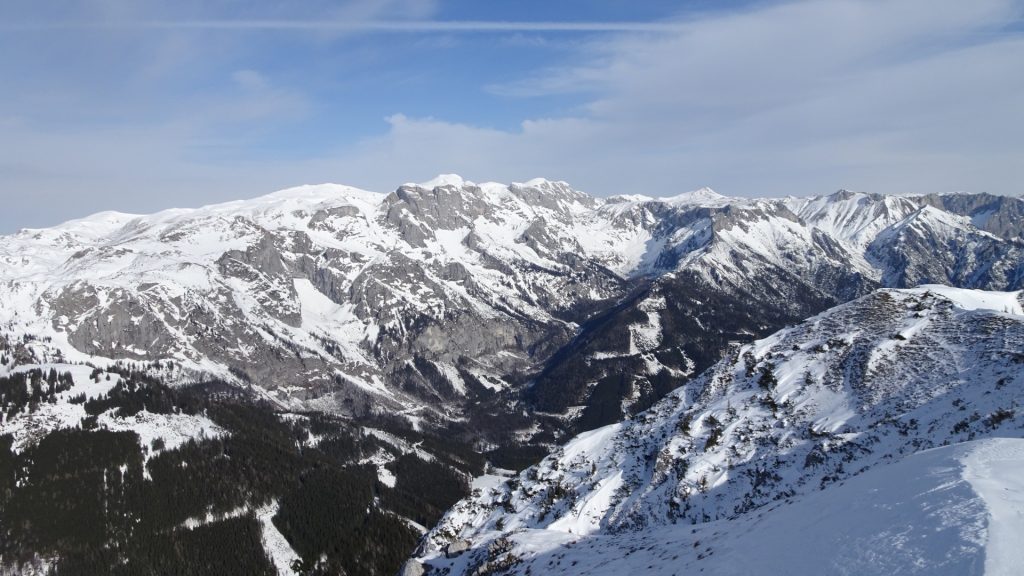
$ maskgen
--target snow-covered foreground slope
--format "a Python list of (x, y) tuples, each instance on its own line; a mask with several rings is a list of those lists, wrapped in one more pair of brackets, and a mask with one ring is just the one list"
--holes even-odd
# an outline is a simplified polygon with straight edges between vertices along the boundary
[[(456, 505), (423, 542), (418, 560), (462, 575), (487, 564), (505, 563), (542, 572), (592, 573), (603, 558), (619, 571), (657, 566), (669, 575), (697, 566), (719, 573), (780, 573), (757, 566), (793, 566), (781, 573), (844, 573), (835, 566), (851, 566), (849, 574), (898, 572), (897, 568), (925, 573), (980, 573), (986, 549), (1003, 560), (1017, 553), (1005, 544), (1008, 532), (1020, 539), (1018, 481), (1022, 452), (1018, 441), (908, 455), (986, 437), (1024, 437), (1024, 418), (1017, 406), (1024, 397), (1024, 325), (1020, 292), (998, 293), (929, 286), (909, 290), (880, 290), (730, 352), (725, 359), (636, 418), (580, 435), (519, 477)], [(468, 547), (470, 551), (450, 559), (451, 551)], [(860, 509), (850, 503), (871, 496)]]
[[(892, 574), (1017, 575), (1024, 559), (1019, 543), (1024, 531), (1024, 439), (996, 438), (937, 448), (909, 456), (898, 462), (879, 466), (823, 491), (813, 492), (800, 499), (772, 504), (755, 514), (698, 525), (676, 524), (629, 533), (580, 535), (565, 531), (530, 529), (515, 533), (495, 547), (492, 562), (512, 565), (511, 574), (579, 574), (616, 576), (624, 574), (676, 574), (743, 575), (758, 574), (887, 576)], [(450, 562), (452, 573), (469, 573), (486, 563), (480, 554), (467, 553)], [(509, 563), (509, 553), (519, 558)]]

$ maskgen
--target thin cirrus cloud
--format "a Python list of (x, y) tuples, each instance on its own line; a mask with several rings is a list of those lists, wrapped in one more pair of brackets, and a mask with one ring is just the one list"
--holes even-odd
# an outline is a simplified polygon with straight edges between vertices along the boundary
[[(760, 3), (651, 22), (546, 22), (441, 20), (429, 5), (415, 19), (399, 20), (368, 3), (357, 13), (314, 19), (181, 19), (131, 14), (100, 21), (40, 23), (36, 26), (109, 27), (112, 33), (142, 29), (146, 38), (188, 38), (189, 58), (166, 48), (177, 69), (202, 66), (219, 57), (226, 88), (213, 94), (199, 87), (182, 97), (133, 98), (125, 107), (139, 106), (135, 122), (106, 125), (45, 125), (36, 112), (54, 90), (22, 95), (33, 107), (4, 104), (0, 118), (0, 196), (15, 209), (0, 217), (0, 231), (49, 223), (102, 208), (147, 210), (245, 197), (300, 183), (334, 181), (384, 191), (408, 180), (425, 180), (440, 172), (458, 172), (471, 179), (509, 181), (541, 176), (562, 179), (595, 194), (639, 193), (667, 195), (706, 185), (733, 195), (819, 194), (842, 188), (897, 193), (967, 190), (1019, 195), (1024, 175), (1024, 105), (1024, 4), (1017, 0), (938, 1), (934, 0), (823, 0)], [(346, 107), (326, 105), (337, 93), (321, 94), (269, 72), (247, 50), (270, 39), (318, 37), (318, 33), (360, 33), (360, 58), (385, 62), (393, 35), (454, 35), (445, 69), (425, 67), (415, 80), (400, 85), (404, 71), (359, 85), (370, 94), (403, 95), (373, 130), (345, 131)], [(512, 33), (555, 39), (572, 34), (571, 48), (547, 48), (547, 43), (509, 43), (490, 68), (452, 84), (453, 69), (470, 66), (474, 50)], [(426, 91), (446, 94), (477, 115), (463, 117), (458, 107), (443, 114), (413, 110)], [(523, 67), (518, 50), (549, 50), (536, 66)], [(286, 128), (313, 119), (324, 129), (292, 137)], [(479, 119), (504, 117), (520, 108), (531, 109), (511, 123)], [(306, 54), (294, 54), (293, 65), (301, 78)], [(109, 106), (97, 96), (74, 105)], [(292, 151), (299, 140), (319, 143)], [(508, 63), (519, 64), (512, 73), (500, 72)], [(41, 198), (48, 209), (34, 213)]]
[(80, 29), (140, 29), (248, 31), (313, 31), (414, 33), (501, 32), (656, 32), (677, 33), (685, 29), (683, 24), (673, 23), (621, 21), (617, 22), (502, 21), (421, 20), (231, 20), (141, 20), (18, 22), (0, 24), (0, 29), (35, 30)]

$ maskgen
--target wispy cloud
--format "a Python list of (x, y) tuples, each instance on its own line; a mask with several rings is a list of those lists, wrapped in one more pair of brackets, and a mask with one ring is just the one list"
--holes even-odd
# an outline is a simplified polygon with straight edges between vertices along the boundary
[(695, 20), (675, 34), (618, 35), (588, 44), (579, 60), (536, 72), (532, 77), (486, 87), (489, 92), (525, 97), (578, 93), (589, 100), (575, 115), (525, 120), (517, 131), (498, 131), (434, 119), (393, 117), (389, 134), (345, 155), (360, 158), (346, 168), (404, 166), (416, 171), (464, 171), (477, 178), (512, 179), (540, 174), (565, 179), (593, 192), (677, 191), (709, 185), (732, 195), (822, 194), (841, 187), (893, 193), (968, 190), (1015, 194), (1024, 178), (1024, 146), (1019, 138), (1024, 126), (1024, 34), (1018, 29), (1024, 3), (1018, 0), (979, 0), (968, 3), (927, 0), (893, 1), (827, 0), (790, 2)]
[(0, 23), (0, 29), (13, 30), (47, 30), (76, 29), (137, 30), (142, 29), (240, 31), (320, 31), (402, 33), (416, 33), (549, 32), (618, 32), (679, 33), (686, 29), (686, 24), (666, 22), (638, 22), (624, 21), (612, 22), (592, 21), (570, 22), (552, 21), (541, 22), (525, 21), (396, 20), (330, 20), (113, 20), (109, 21), (76, 21), (10, 22)]

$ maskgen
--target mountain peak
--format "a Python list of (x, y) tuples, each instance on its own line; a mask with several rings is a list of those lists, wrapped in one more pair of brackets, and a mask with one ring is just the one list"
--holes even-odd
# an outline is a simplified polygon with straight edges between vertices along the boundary
[(718, 193), (708, 187), (701, 187), (699, 189), (660, 199), (662, 201), (666, 203), (677, 204), (692, 204), (719, 203), (729, 200), (729, 198)]
[(830, 201), (839, 202), (850, 200), (850, 199), (868, 197), (867, 193), (852, 190), (844, 188), (842, 188), (827, 196)]
[(459, 188), (467, 184), (473, 184), (457, 174), (450, 173), (446, 174), (440, 174), (432, 179), (422, 183), (406, 184), (430, 190), (437, 187), (451, 186)]
[(654, 197), (641, 194), (616, 195), (608, 198), (611, 203), (648, 203), (652, 202), (676, 205), (694, 205), (717, 206), (738, 200), (720, 194), (708, 187), (703, 187), (698, 189), (670, 196)]
[(536, 188), (542, 188), (554, 186), (561, 187), (569, 187), (568, 183), (564, 181), (550, 180), (546, 178), (538, 177), (539, 178), (534, 178), (522, 183), (515, 183), (515, 184), (523, 187)]
[(107, 226), (125, 222), (140, 216), (141, 215), (109, 210), (94, 213), (62, 222), (50, 227), (40, 228), (22, 228), (18, 232), (23, 234), (28, 233), (36, 233), (51, 230), (65, 231), (69, 230), (90, 229), (100, 226)]

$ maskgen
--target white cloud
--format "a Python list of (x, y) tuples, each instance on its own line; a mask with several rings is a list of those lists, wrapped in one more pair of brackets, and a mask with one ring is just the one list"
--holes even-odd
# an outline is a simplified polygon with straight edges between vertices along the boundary
[(507, 86), (490, 86), (489, 90), (517, 97), (577, 91), (594, 95), (578, 117), (526, 120), (519, 131), (503, 132), (429, 119), (394, 118), (387, 136), (367, 142), (339, 165), (382, 175), (409, 168), (419, 177), (431, 172), (461, 170), (487, 178), (524, 178), (540, 174), (563, 178), (599, 194), (712, 186), (731, 194), (754, 195), (826, 193), (841, 186), (885, 192), (921, 192), (963, 189), (1015, 194), (1024, 178), (1022, 133), (1024, 121), (1024, 38), (1004, 29), (1020, 19), (1022, 3), (1008, 0), (980, 0), (973, 2), (830, 0), (792, 3), (689, 22), (681, 34), (623, 35), (590, 44), (576, 65), (564, 65)]

